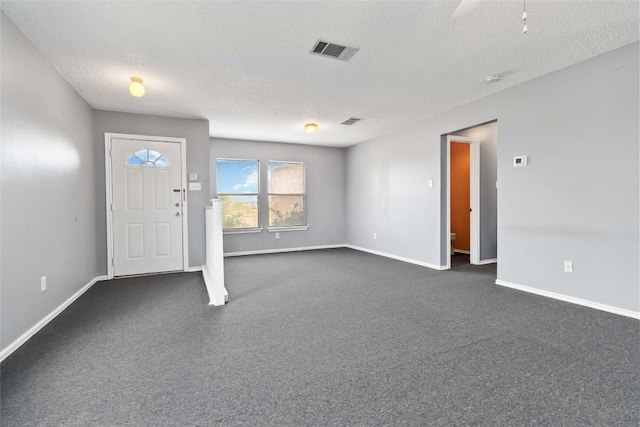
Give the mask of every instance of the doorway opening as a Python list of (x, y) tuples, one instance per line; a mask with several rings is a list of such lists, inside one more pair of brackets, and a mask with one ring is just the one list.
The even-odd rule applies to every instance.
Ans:
[(471, 152), (471, 144), (462, 142), (457, 142), (452, 140), (450, 143), (450, 210), (451, 268), (456, 268), (457, 266), (470, 263), (471, 245)]
[[(451, 242), (447, 247), (447, 269), (452, 268), (452, 262), (456, 265), (465, 263), (479, 264), (479, 217), (480, 213), (479, 204), (480, 162), (480, 140), (473, 138), (447, 135), (447, 157), (448, 161), (447, 178), (447, 234)], [(456, 256), (455, 260), (451, 259)]]
[(467, 128), (441, 135), (441, 242), (441, 269), (449, 269), (463, 264), (478, 265), (493, 264), (497, 263), (497, 240), (498, 235), (497, 218), (498, 201), (497, 184), (497, 142), (498, 134), (497, 119)]

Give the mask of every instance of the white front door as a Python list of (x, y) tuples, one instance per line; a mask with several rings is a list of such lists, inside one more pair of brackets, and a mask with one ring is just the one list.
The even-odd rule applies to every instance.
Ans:
[(180, 143), (123, 139), (113, 138), (111, 149), (112, 183), (113, 237), (113, 253), (114, 275), (118, 276), (183, 270), (183, 254), (182, 221), (183, 191), (181, 187), (181, 148)]

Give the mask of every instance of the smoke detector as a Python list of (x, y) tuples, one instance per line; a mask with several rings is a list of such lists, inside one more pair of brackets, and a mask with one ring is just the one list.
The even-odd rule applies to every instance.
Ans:
[(486, 82), (489, 83), (493, 83), (498, 81), (501, 80), (502, 76), (503, 75), (497, 74), (493, 74), (486, 77)]
[(310, 53), (337, 59), (344, 61), (348, 61), (360, 48), (351, 47), (344, 45), (321, 40), (318, 40), (314, 45)]

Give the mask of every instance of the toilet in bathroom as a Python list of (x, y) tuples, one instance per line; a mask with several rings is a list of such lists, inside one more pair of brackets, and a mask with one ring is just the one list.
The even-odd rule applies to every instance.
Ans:
[(454, 251), (454, 243), (456, 239), (456, 233), (450, 233), (451, 251), (451, 255), (453, 255)]

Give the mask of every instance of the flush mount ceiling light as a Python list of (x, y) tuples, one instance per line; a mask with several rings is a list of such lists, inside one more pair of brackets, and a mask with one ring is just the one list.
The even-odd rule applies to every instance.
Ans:
[(131, 82), (129, 86), (129, 91), (132, 96), (137, 97), (142, 97), (145, 93), (145, 89), (142, 83), (144, 81), (139, 77), (131, 77)]
[(309, 124), (305, 124), (304, 129), (306, 133), (312, 134), (316, 132), (318, 128), (318, 125), (314, 123), (307, 123)]
[(486, 77), (486, 82), (489, 83), (493, 83), (498, 81), (501, 80), (502, 76), (503, 75), (497, 74), (493, 74)]

